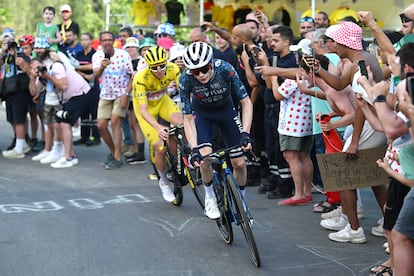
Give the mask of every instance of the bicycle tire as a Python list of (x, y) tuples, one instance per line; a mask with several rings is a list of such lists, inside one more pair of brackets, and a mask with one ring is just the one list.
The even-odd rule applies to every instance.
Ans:
[(255, 240), (251, 227), (249, 218), (243, 206), (242, 199), (241, 201), (239, 190), (232, 176), (226, 174), (226, 181), (229, 188), (230, 193), (230, 197), (232, 198), (237, 216), (238, 223), (241, 227), (248, 245), (251, 256), (254, 263), (257, 267), (261, 267), (261, 262), (260, 257)]
[(233, 240), (232, 218), (231, 220), (230, 218), (231, 214), (226, 203), (227, 199), (226, 195), (224, 192), (224, 187), (222, 183), (218, 184), (223, 188), (219, 190), (219, 189), (216, 184), (214, 184), (214, 188), (217, 198), (217, 204), (221, 214), (220, 218), (215, 220), (216, 223), (219, 231), (219, 233), (222, 238), (226, 244), (232, 244)]
[(173, 192), (175, 196), (175, 200), (170, 203), (175, 206), (181, 206), (181, 205), (183, 201), (183, 191), (182, 186), (186, 185), (184, 184), (186, 183), (180, 183), (183, 181), (181, 177), (177, 172), (175, 167), (171, 165), (171, 164), (175, 161), (170, 159), (170, 154), (172, 154), (168, 152), (167, 155), (167, 176), (170, 187)]
[(187, 167), (185, 167), (185, 173), (187, 176), (188, 181), (191, 188), (195, 196), (198, 203), (202, 209), (203, 211), (205, 207), (205, 201), (204, 203), (205, 197), (205, 190), (201, 180), (201, 176), (200, 171), (199, 169), (191, 169)]

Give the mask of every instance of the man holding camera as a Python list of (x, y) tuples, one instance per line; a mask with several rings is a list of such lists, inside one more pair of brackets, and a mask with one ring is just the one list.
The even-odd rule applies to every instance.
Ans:
[(83, 112), (87, 107), (87, 102), (85, 98), (90, 89), (89, 84), (75, 71), (67, 67), (61, 62), (57, 61), (52, 63), (47, 66), (40, 56), (32, 60), (31, 65), (31, 75), (30, 86), (32, 93), (38, 93), (44, 86), (48, 89), (52, 88), (56, 95), (60, 108), (56, 108), (54, 115), (56, 121), (55, 128), (55, 132), (62, 135), (64, 147), (64, 156), (59, 159), (50, 166), (54, 168), (67, 168), (78, 164), (78, 159), (73, 150), (72, 143), (72, 127)]
[[(8, 90), (13, 91), (7, 96), (3, 94), (2, 100), (6, 100), (6, 108), (7, 120), (11, 125), (15, 134), (16, 140), (14, 148), (2, 152), (3, 157), (10, 159), (19, 158), (24, 158), (26, 153), (31, 150), (27, 144), (25, 139), (26, 133), (25, 125), (28, 108), (31, 98), (28, 89), (28, 77), (26, 72), (29, 72), (29, 68), (28, 63), (31, 58), (24, 56), (16, 42), (11, 39), (2, 43), (4, 43), (3, 48), (4, 52), (1, 58), (0, 64), (2, 64), (3, 81), (3, 85), (2, 89), (5, 91)], [(15, 83), (12, 83), (13, 79)]]

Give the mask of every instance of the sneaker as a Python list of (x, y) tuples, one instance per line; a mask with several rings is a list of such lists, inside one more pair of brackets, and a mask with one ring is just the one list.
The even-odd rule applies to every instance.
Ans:
[(67, 160), (66, 157), (64, 157), (60, 158), (57, 162), (52, 163), (51, 166), (53, 168), (68, 168), (73, 166), (72, 159), (71, 160)]
[(383, 225), (379, 224), (381, 225), (376, 226), (371, 228), (371, 234), (378, 237), (386, 237), (384, 232)]
[(272, 191), (270, 191), (266, 192), (267, 198), (270, 199), (275, 199), (288, 198), (292, 196), (292, 193), (282, 193), (279, 188), (277, 188)]
[(30, 152), (31, 151), (31, 147), (27, 144), (26, 144), (23, 149), (23, 153), (26, 154)]
[(101, 144), (101, 142), (100, 138), (94, 139), (96, 138), (92, 137), (87, 141), (86, 141), (85, 145), (89, 147), (92, 146), (96, 146)]
[(258, 189), (258, 193), (261, 194), (266, 194), (267, 192), (274, 191), (276, 187), (276, 185), (271, 185), (267, 183), (265, 184), (266, 183), (261, 183)]
[(173, 202), (175, 200), (175, 196), (171, 189), (172, 188), (168, 185), (164, 185), (162, 182), (162, 180), (160, 180), (159, 183), (160, 188), (162, 193), (162, 195), (165, 201), (169, 202)]
[(28, 141), (30, 142), (28, 143), (31, 149), (33, 149), (35, 145), (39, 142), (37, 138), (32, 138)]
[(32, 151), (35, 152), (41, 152), (44, 148), (45, 144), (44, 141), (38, 141), (37, 144), (32, 147)]
[(335, 209), (330, 212), (326, 213), (322, 213), (321, 216), (322, 219), (329, 219), (341, 216), (342, 212), (342, 208), (341, 206), (337, 206), (339, 207)]
[(126, 158), (126, 162), (129, 164), (141, 164), (146, 163), (146, 161), (145, 157), (143, 153), (136, 152), (130, 157)]
[(336, 217), (328, 219), (321, 220), (320, 225), (324, 228), (328, 230), (338, 231), (344, 229), (348, 223), (348, 220), (346, 216), (342, 214), (338, 217)]
[(3, 158), (4, 157), (8, 159), (16, 159), (23, 158), (25, 157), (25, 153), (23, 152), (19, 153), (14, 149), (10, 150), (8, 150), (2, 151)]
[(109, 153), (107, 156), (106, 160), (100, 164), (103, 166), (104, 167), (111, 162), (114, 158), (112, 154), (113, 153)]
[(118, 160), (117, 161), (114, 157), (114, 159), (110, 161), (105, 165), (105, 169), (110, 170), (118, 168), (120, 168), (122, 165), (123, 164), (122, 161)]
[(208, 199), (206, 197), (205, 201), (205, 205), (204, 214), (211, 219), (216, 219), (220, 218), (220, 212), (217, 206), (217, 200), (216, 198), (212, 198)]
[(343, 242), (360, 243), (364, 243), (366, 242), (366, 238), (363, 230), (361, 226), (356, 230), (352, 230), (350, 224), (348, 223), (345, 228), (337, 232), (328, 234), (329, 239), (338, 242)]
[(60, 159), (62, 158), (61, 155), (53, 151), (51, 151), (46, 157), (40, 160), (40, 163), (43, 164), (55, 163), (56, 162)]
[(79, 161), (77, 156), (75, 155), (71, 157), (71, 161), (74, 166), (79, 164)]
[(148, 175), (148, 179), (151, 180), (158, 180), (158, 178), (157, 174), (153, 173), (152, 173)]
[(39, 161), (47, 156), (50, 152), (50, 151), (43, 150), (38, 154), (36, 155), (31, 158), (32, 161)]
[(74, 145), (79, 145), (86, 144), (87, 140), (86, 140), (82, 138), (79, 139), (73, 142)]

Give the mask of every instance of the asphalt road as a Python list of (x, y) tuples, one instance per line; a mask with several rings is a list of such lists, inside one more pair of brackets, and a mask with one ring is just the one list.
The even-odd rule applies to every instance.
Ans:
[[(251, 261), (246, 242), (240, 229), (234, 225), (235, 237), (233, 245), (226, 245), (220, 238), (215, 223), (204, 216), (191, 191), (186, 186), (183, 205), (178, 208), (163, 201), (156, 181), (150, 181), (147, 177), (151, 170), (150, 165), (125, 165), (121, 169), (110, 171), (103, 169), (100, 164), (108, 153), (105, 145), (90, 148), (78, 145), (75, 149), (80, 161), (78, 166), (66, 169), (55, 169), (30, 160), (32, 153), (23, 159), (9, 160), (0, 157), (0, 275), (120, 275), (336, 275), (369, 275), (369, 268), (387, 257), (382, 248), (384, 239), (372, 236), (369, 231), (381, 214), (371, 192), (367, 189), (361, 190), (366, 211), (366, 218), (361, 221), (368, 239), (366, 244), (343, 244), (330, 241), (327, 236), (329, 232), (319, 227), (320, 215), (311, 212), (312, 206), (285, 207), (277, 205), (277, 200), (271, 200), (257, 193), (257, 187), (247, 187), (247, 197), (255, 219), (254, 232), (262, 261), (262, 268), (256, 268)], [(5, 122), (4, 108), (0, 106), (0, 148), (5, 149), (12, 139), (11, 127)], [(314, 201), (322, 200), (322, 195), (314, 195)]]

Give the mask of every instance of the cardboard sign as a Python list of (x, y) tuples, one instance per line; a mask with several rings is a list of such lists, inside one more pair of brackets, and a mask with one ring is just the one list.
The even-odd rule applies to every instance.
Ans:
[(345, 153), (342, 152), (329, 154), (318, 154), (316, 155), (320, 172), (323, 182), (325, 191), (339, 191), (381, 185), (389, 183), (388, 175), (377, 165), (376, 161), (384, 157), (386, 148), (382, 147), (378, 148), (361, 150), (358, 151), (358, 158), (354, 160), (345, 159)]

